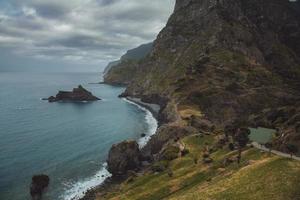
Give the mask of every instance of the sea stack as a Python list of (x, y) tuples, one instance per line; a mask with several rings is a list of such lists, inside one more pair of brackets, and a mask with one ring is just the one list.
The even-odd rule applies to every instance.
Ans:
[(50, 181), (50, 178), (46, 175), (36, 175), (32, 177), (32, 182), (30, 188), (30, 192), (32, 199), (33, 200), (40, 200), (42, 199), (42, 195), (45, 190), (48, 186)]
[(42, 99), (44, 100), (48, 100), (48, 102), (67, 101), (75, 102), (88, 101), (96, 101), (101, 100), (101, 99), (95, 96), (90, 92), (84, 88), (80, 85), (76, 88), (75, 88), (71, 91), (59, 91), (57, 95), (55, 96), (51, 96), (48, 98)]

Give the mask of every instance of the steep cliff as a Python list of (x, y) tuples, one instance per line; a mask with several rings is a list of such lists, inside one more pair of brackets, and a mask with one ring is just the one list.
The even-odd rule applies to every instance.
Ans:
[(138, 47), (127, 51), (119, 60), (111, 62), (108, 65), (105, 69), (103, 73), (105, 82), (112, 84), (121, 84), (125, 85), (129, 84), (129, 83), (133, 77), (131, 76), (136, 72), (140, 61), (146, 57), (152, 49), (153, 47), (153, 42), (141, 45)]
[[(128, 86), (125, 94), (133, 96), (146, 96), (157, 95), (170, 99), (172, 106), (176, 108), (178, 112), (183, 111), (188, 107), (202, 113), (204, 117), (221, 126), (232, 120), (239, 119), (255, 125), (261, 125), (288, 130), (295, 136), (300, 128), (295, 125), (300, 122), (297, 116), (300, 100), (300, 19), (298, 9), (298, 3), (293, 3), (287, 0), (177, 0), (174, 11), (166, 26), (160, 33), (154, 43), (151, 54), (136, 65), (131, 64), (121, 70), (131, 72), (125, 82)], [(294, 123), (287, 123), (290, 119)], [(277, 115), (280, 109), (281, 115)], [(120, 82), (124, 81), (120, 77)], [(270, 115), (274, 116), (271, 120)]]

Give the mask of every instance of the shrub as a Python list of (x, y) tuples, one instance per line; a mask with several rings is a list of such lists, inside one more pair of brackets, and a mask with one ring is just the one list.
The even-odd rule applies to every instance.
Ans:
[(151, 168), (152, 171), (155, 172), (162, 172), (166, 170), (168, 166), (168, 162), (164, 161), (161, 161), (154, 163)]
[(161, 157), (163, 160), (167, 160), (170, 161), (175, 159), (178, 158), (178, 155), (180, 151), (179, 147), (175, 146), (168, 146), (163, 152)]
[(234, 151), (235, 149), (235, 147), (233, 143), (230, 143), (229, 142), (228, 147), (231, 151)]
[(181, 155), (184, 156), (190, 153), (188, 149), (185, 148), (185, 149), (181, 151)]

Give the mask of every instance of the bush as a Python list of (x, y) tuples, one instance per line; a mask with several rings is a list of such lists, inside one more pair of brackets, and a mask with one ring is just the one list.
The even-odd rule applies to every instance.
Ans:
[(161, 157), (163, 160), (167, 160), (170, 161), (175, 159), (178, 158), (178, 155), (180, 151), (179, 147), (175, 146), (168, 146), (163, 152), (161, 156)]
[(184, 149), (181, 153), (182, 156), (184, 156), (190, 153), (188, 149)]
[(164, 161), (161, 161), (154, 163), (151, 168), (152, 171), (155, 172), (162, 172), (166, 170), (168, 166), (168, 162)]
[(205, 159), (205, 158), (209, 158), (210, 156), (210, 154), (206, 152), (207, 153), (204, 153), (202, 157)]
[(235, 149), (235, 147), (233, 143), (229, 143), (228, 147), (230, 151), (234, 151)]
[(203, 161), (204, 163), (209, 164), (213, 162), (213, 159), (208, 157), (209, 158), (204, 158)]

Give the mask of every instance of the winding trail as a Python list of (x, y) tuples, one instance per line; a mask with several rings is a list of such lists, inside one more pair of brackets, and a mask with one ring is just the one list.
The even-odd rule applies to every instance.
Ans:
[[(300, 161), (300, 157), (298, 157), (294, 155), (291, 157), (291, 155), (289, 154), (274, 150), (271, 150), (271, 154), (272, 153), (279, 156), (289, 158), (291, 158), (298, 161)], [(262, 145), (256, 142), (252, 142), (252, 145), (256, 148), (266, 152), (270, 152), (270, 149), (269, 149)]]

